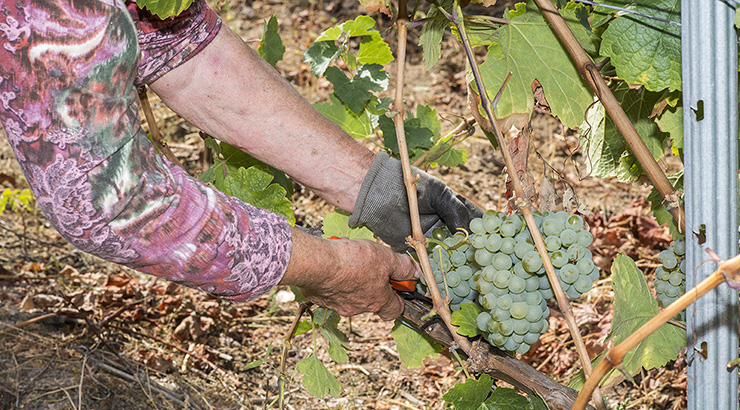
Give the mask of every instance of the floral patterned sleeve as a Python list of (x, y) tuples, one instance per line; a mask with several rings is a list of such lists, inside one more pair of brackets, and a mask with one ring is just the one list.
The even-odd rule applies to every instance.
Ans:
[[(193, 56), (216, 32), (220, 22), (199, 0), (186, 17), (163, 26), (142, 23), (141, 14), (118, 0), (94, 0), (0, 1), (0, 122), (41, 208), (56, 229), (75, 246), (94, 255), (236, 301), (250, 300), (266, 292), (280, 282), (291, 253), (291, 229), (284, 217), (244, 203), (200, 183), (158, 155), (140, 127), (136, 83), (146, 83)], [(140, 53), (139, 40), (146, 39)]]

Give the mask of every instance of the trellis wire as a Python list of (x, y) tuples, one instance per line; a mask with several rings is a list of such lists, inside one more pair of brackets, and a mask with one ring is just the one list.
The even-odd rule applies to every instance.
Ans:
[[(687, 235), (686, 288), (692, 288), (715, 270), (715, 263), (701, 263), (708, 257), (703, 249), (712, 249), (724, 260), (738, 253), (738, 159), (737, 36), (733, 26), (734, 10), (728, 3), (717, 1), (681, 0), (682, 44), (683, 112), (685, 159), (685, 202)], [(688, 370), (687, 398), (689, 410), (710, 409), (738, 409), (738, 370), (727, 370), (727, 363), (738, 356), (738, 293), (727, 286), (720, 286), (689, 307), (686, 311), (688, 348), (687, 352)], [(700, 244), (696, 234), (704, 227), (706, 242)]]

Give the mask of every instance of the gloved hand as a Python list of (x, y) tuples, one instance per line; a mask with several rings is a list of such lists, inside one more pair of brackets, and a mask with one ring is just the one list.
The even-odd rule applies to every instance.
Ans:
[[(408, 248), (406, 238), (412, 234), (412, 230), (406, 190), (403, 180), (402, 165), (400, 161), (390, 157), (384, 151), (377, 155), (364, 179), (352, 214), (349, 219), (349, 226), (354, 227), (364, 224), (397, 252), (401, 252)], [(441, 219), (453, 233), (458, 227), (467, 229), (471, 219), (482, 216), (483, 212), (479, 207), (451, 189), (442, 181), (412, 166), (412, 173), (418, 176), (417, 192), (422, 232), (426, 232)]]

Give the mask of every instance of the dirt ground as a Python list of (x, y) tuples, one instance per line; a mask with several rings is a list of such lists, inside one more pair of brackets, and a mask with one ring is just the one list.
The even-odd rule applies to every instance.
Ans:
[[(235, 304), (112, 264), (75, 250), (54, 231), (40, 212), (7, 211), (0, 216), (0, 409), (250, 409), (275, 408), (283, 342), (298, 308), (285, 289), (276, 289), (251, 303)], [(530, 169), (537, 181), (549, 176), (562, 196), (565, 184), (554, 179), (556, 169), (574, 188), (580, 202), (590, 213), (588, 221), (602, 233), (593, 246), (596, 262), (604, 273), (593, 289), (572, 304), (590, 354), (601, 353), (610, 325), (612, 299), (608, 267), (617, 251), (631, 255), (650, 277), (657, 264), (657, 252), (667, 246), (668, 234), (651, 219), (645, 199), (650, 190), (644, 185), (581, 177), (582, 159), (577, 153), (578, 137), (549, 115), (538, 111), (534, 116), (533, 148), (541, 157), (530, 155)], [(459, 365), (446, 356), (428, 360), (421, 369), (403, 369), (390, 332), (393, 325), (368, 314), (341, 321), (340, 327), (349, 337), (349, 363), (332, 365), (324, 348), (317, 353), (344, 385), (341, 398), (314, 399), (301, 385), (295, 364), (314, 350), (310, 335), (297, 336), (288, 350), (285, 363), (289, 380), (285, 390), (288, 409), (447, 409), (441, 395), (464, 378)], [(247, 41), (260, 39), (263, 19), (276, 14), (287, 52), (278, 69), (311, 103), (327, 98), (331, 85), (314, 79), (301, 57), (313, 39), (325, 29), (362, 12), (355, 0), (330, 0), (302, 2), (222, 0), (214, 5), (226, 22)], [(450, 37), (444, 41), (442, 61), (431, 72), (424, 72), (420, 49), (411, 45), (406, 79), (408, 108), (424, 102), (438, 109), (444, 118), (443, 129), (452, 129), (460, 117), (469, 115), (465, 108), (465, 66), (462, 51)], [(475, 135), (462, 144), (469, 152), (469, 160), (462, 168), (429, 170), (485, 208), (505, 210), (503, 160), (485, 138)], [(681, 358), (665, 368), (642, 372), (630, 382), (624, 381), (603, 390), (613, 409), (685, 409), (685, 364)], [(565, 385), (579, 366), (562, 317), (553, 309), (549, 330), (533, 350), (519, 357)], [(151, 96), (157, 122), (177, 156), (193, 174), (203, 170), (203, 143), (195, 129), (160, 104), (156, 96)], [(296, 185), (294, 205), (299, 224), (316, 227), (331, 208), (310, 192)], [(0, 136), (0, 188), (23, 188), (27, 186), (4, 136)], [(378, 16), (384, 36), (393, 37), (389, 19)], [(412, 29), (410, 41), (413, 45), (419, 39)]]

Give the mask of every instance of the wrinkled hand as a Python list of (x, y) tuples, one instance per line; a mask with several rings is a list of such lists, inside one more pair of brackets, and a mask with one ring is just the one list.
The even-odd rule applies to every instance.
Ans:
[(409, 256), (393, 252), (390, 248), (368, 240), (360, 239), (351, 240), (347, 239), (329, 240), (313, 237), (305, 233), (294, 230), (293, 237), (294, 251), (287, 271), (281, 283), (289, 285), (297, 285), (307, 299), (318, 305), (335, 311), (344, 317), (366, 312), (376, 313), (382, 320), (393, 320), (403, 312), (403, 299), (390, 287), (389, 280), (418, 280), (420, 273), (419, 265)]
[[(412, 230), (407, 196), (403, 178), (401, 162), (381, 152), (376, 157), (362, 184), (353, 212), (349, 220), (350, 226), (356, 227), (364, 224), (397, 252), (407, 249), (406, 238), (412, 234)], [(441, 219), (453, 233), (458, 228), (467, 229), (471, 219), (482, 216), (483, 212), (479, 207), (451, 189), (442, 181), (412, 166), (412, 173), (418, 177), (417, 190), (421, 227), (425, 233)]]

